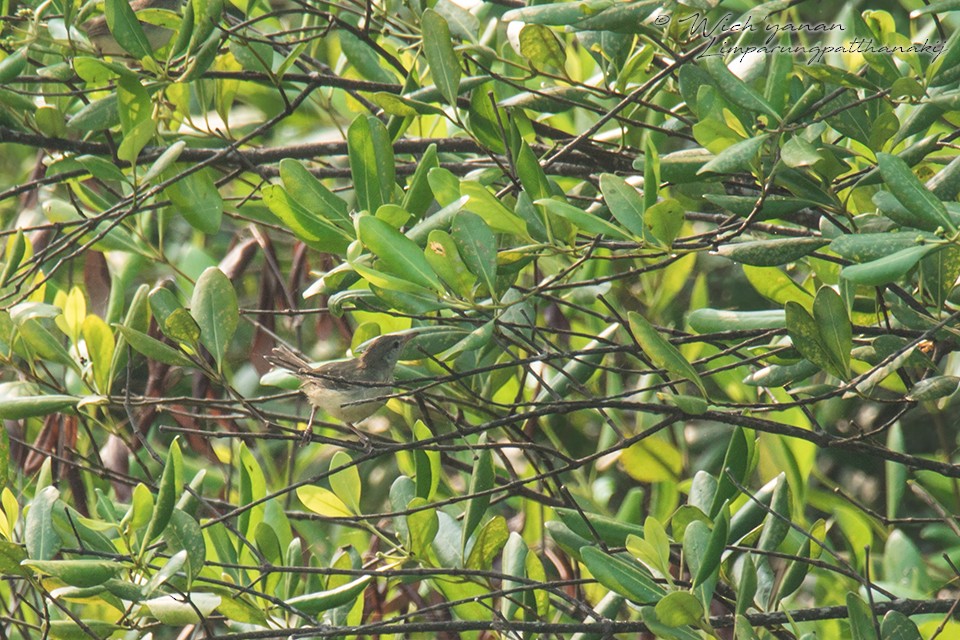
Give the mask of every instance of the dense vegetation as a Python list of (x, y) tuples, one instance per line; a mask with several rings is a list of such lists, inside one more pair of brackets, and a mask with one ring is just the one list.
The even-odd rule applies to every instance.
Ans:
[[(125, 0), (4, 2), (0, 68), (0, 354), (2, 635), (9, 638), (557, 637), (913, 639), (956, 636), (960, 500), (957, 415), (960, 248), (960, 39), (950, 1), (886, 3), (883, 10), (804, 2), (593, 0), (554, 3), (422, 1), (199, 1), (135, 13)], [(321, 413), (304, 439), (309, 407), (292, 376), (263, 360), (278, 343), (326, 361), (391, 331), (411, 333), (388, 406), (355, 431)], [(103, 12), (118, 55), (98, 56), (82, 25)]]

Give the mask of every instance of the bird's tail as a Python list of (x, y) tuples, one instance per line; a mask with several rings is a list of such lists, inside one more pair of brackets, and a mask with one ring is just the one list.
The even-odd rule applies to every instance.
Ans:
[(267, 362), (276, 366), (295, 372), (306, 372), (313, 368), (304, 358), (285, 346), (279, 346), (273, 349), (271, 353), (264, 356)]

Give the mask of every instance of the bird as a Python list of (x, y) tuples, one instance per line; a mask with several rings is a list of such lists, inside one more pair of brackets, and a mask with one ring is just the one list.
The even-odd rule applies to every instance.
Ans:
[[(102, 56), (125, 56), (129, 55), (118, 43), (109, 28), (105, 15), (86, 21), (82, 26), (93, 46)], [(139, 20), (152, 50), (156, 50), (166, 44), (173, 34), (173, 30)], [(175, 11), (179, 8), (182, 0), (133, 0), (130, 4), (131, 9), (136, 13), (146, 9), (159, 9)]]
[(383, 405), (391, 390), (395, 368), (402, 351), (412, 334), (387, 334), (374, 339), (358, 357), (326, 363), (314, 366), (285, 346), (277, 347), (265, 357), (269, 363), (289, 371), (300, 380), (300, 389), (313, 407), (304, 436), (308, 440), (312, 433), (312, 424), (317, 410), (321, 409), (331, 416), (343, 422), (366, 443), (370, 440), (353, 426), (371, 415)]

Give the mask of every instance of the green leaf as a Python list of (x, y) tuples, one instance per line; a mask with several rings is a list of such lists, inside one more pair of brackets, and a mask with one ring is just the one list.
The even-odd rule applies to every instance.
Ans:
[[(486, 438), (482, 436), (478, 444), (484, 447), (479, 450), (470, 478), (468, 495), (472, 496), (468, 502), (463, 522), (461, 546), (465, 551), (469, 539), (485, 514), (491, 499), (491, 494), (487, 493), (495, 486), (496, 473), (493, 462), (491, 449), (485, 446)], [(482, 492), (484, 495), (475, 495)]]
[(770, 511), (766, 514), (757, 547), (761, 551), (771, 552), (776, 550), (785, 539), (790, 530), (790, 497), (789, 486), (784, 475), (780, 475), (777, 480), (770, 503)]
[(698, 567), (693, 580), (693, 587), (696, 588), (711, 579), (719, 568), (724, 550), (728, 541), (730, 522), (729, 507), (726, 501), (721, 507), (719, 514), (716, 518), (707, 545), (702, 554), (697, 560)]
[(310, 209), (311, 218), (332, 225), (339, 230), (347, 232), (345, 238), (352, 239), (353, 233), (353, 221), (350, 216), (347, 203), (322, 184), (317, 178), (313, 176), (301, 162), (286, 157), (279, 164), (281, 178), (285, 188), (295, 203), (309, 203), (318, 210), (317, 215)]
[(45, 575), (51, 576), (73, 586), (84, 588), (99, 586), (116, 575), (127, 566), (121, 563), (109, 561), (84, 559), (70, 560), (31, 560), (23, 560), (23, 565), (28, 566)]
[(917, 382), (911, 389), (906, 399), (919, 402), (930, 401), (949, 396), (956, 392), (960, 384), (960, 378), (953, 376), (934, 376)]
[(136, 15), (127, 0), (106, 0), (104, 6), (107, 26), (118, 44), (135, 58), (139, 59), (151, 55), (153, 50)]
[(614, 218), (637, 238), (644, 238), (644, 202), (642, 197), (635, 188), (619, 177), (612, 174), (600, 174), (600, 187), (605, 201)]
[(32, 353), (43, 359), (66, 365), (73, 369), (78, 370), (75, 360), (61, 343), (61, 341), (54, 333), (38, 320), (32, 319), (23, 322), (19, 327), (19, 334), (29, 348)]
[[(503, 549), (502, 560), (502, 573), (506, 576), (512, 576), (520, 578), (524, 578), (526, 574), (526, 560), (529, 550), (522, 537), (517, 532), (511, 532)], [(501, 603), (501, 610), (505, 620), (512, 620), (515, 613), (519, 607), (518, 598), (502, 598)], [(501, 586), (506, 591), (520, 586), (519, 581), (504, 579)], [(554, 520), (552, 524), (559, 524)]]
[(549, 212), (569, 221), (586, 235), (603, 237), (620, 240), (629, 240), (631, 236), (620, 227), (596, 215), (587, 212), (573, 205), (554, 199), (540, 199), (533, 203), (546, 208)]
[(0, 572), (9, 576), (16, 576), (27, 577), (31, 575), (21, 564), (28, 556), (24, 546), (5, 540), (0, 540)]
[[(658, 569), (662, 569), (661, 573), (668, 574), (670, 567), (670, 541), (662, 524), (655, 518), (651, 516), (647, 516), (644, 521), (644, 541), (648, 543), (656, 555), (657, 565)], [(628, 548), (630, 538), (628, 536)]]
[(461, 211), (455, 215), (451, 224), (451, 234), (460, 256), (467, 267), (486, 287), (489, 294), (496, 299), (497, 253), (497, 244), (495, 236), (486, 222), (478, 215), (465, 211)]
[(618, 555), (612, 555), (592, 546), (586, 546), (579, 549), (584, 564), (596, 580), (605, 587), (637, 603), (651, 603), (658, 602), (665, 594), (664, 589), (655, 582), (652, 575), (643, 565)]
[(822, 159), (822, 157), (815, 147), (808, 142), (799, 135), (795, 135), (788, 140), (783, 146), (781, 150), (781, 158), (786, 165), (793, 168), (808, 166), (812, 166)]
[(194, 365), (183, 353), (144, 333), (115, 323), (114, 326), (133, 349), (150, 359), (174, 366), (190, 367)]
[(737, 586), (737, 597), (735, 611), (737, 616), (742, 616), (750, 608), (755, 606), (754, 599), (756, 594), (758, 583), (756, 569), (752, 554), (746, 553), (742, 564), (739, 582)]
[(382, 122), (373, 116), (359, 115), (352, 122), (347, 133), (349, 163), (353, 179), (358, 209), (372, 213), (384, 204), (390, 203), (393, 199), (396, 172), (393, 149), (386, 129)]
[(180, 626), (195, 624), (211, 615), (221, 601), (221, 596), (211, 593), (193, 591), (186, 598), (179, 595), (165, 595), (142, 602), (143, 606), (162, 624)]
[(778, 266), (793, 262), (805, 256), (830, 243), (830, 241), (822, 238), (782, 238), (776, 239), (744, 242), (720, 246), (717, 250), (718, 254), (740, 263), (755, 266), (765, 267)]
[(660, 245), (668, 248), (672, 246), (684, 223), (684, 209), (680, 202), (672, 198), (666, 198), (646, 209), (644, 216), (645, 227), (653, 237)]
[(717, 87), (724, 96), (736, 105), (749, 111), (766, 114), (779, 121), (781, 117), (763, 97), (730, 71), (720, 55), (708, 55), (703, 58), (701, 62), (715, 82)]
[(410, 539), (410, 550), (417, 558), (424, 558), (428, 556), (431, 544), (437, 536), (439, 529), (439, 520), (436, 508), (428, 506), (423, 498), (416, 497), (408, 504), (406, 508), (413, 511), (405, 516), (406, 524)]
[(306, 594), (286, 600), (285, 604), (307, 615), (316, 615), (335, 608), (347, 605), (355, 601), (373, 579), (373, 575), (366, 575), (333, 589)]
[(449, 106), (456, 106), (462, 72), (459, 63), (459, 58), (454, 49), (452, 37), (446, 20), (438, 13), (432, 9), (427, 9), (421, 16), (421, 23), (424, 53), (430, 68), (432, 79)]
[(47, 620), (45, 629), (52, 640), (81, 640), (94, 635), (99, 638), (109, 638), (114, 632), (127, 628), (120, 625), (105, 622), (98, 620), (85, 619), (82, 626), (73, 620)]
[[(414, 451), (416, 466), (416, 495), (426, 500), (432, 500), (439, 486), (442, 474), (441, 457), (440, 452), (423, 447), (416, 447)], [(423, 421), (418, 419), (414, 426), (414, 434), (417, 441), (429, 440), (435, 437)]]
[(775, 267), (760, 267), (744, 266), (743, 271), (751, 285), (763, 296), (780, 305), (785, 305), (789, 300), (805, 305), (812, 304), (812, 294), (795, 283), (786, 273)]
[(862, 599), (852, 592), (848, 592), (846, 596), (851, 635), (852, 640), (878, 640), (874, 623), (874, 615), (868, 604)]
[(637, 343), (650, 359), (654, 366), (665, 370), (673, 378), (685, 379), (695, 384), (705, 398), (707, 394), (700, 376), (690, 363), (685, 359), (678, 349), (671, 344), (642, 316), (632, 310), (628, 315), (631, 332)]
[(522, 142), (516, 161), (517, 174), (525, 191), (532, 201), (550, 197), (552, 188), (536, 154), (526, 143)]
[(395, 75), (380, 65), (381, 60), (377, 52), (366, 42), (346, 29), (338, 29), (336, 32), (339, 38), (341, 49), (347, 59), (359, 73), (363, 77), (374, 82), (389, 84), (394, 84), (398, 81)]
[(846, 234), (834, 239), (830, 244), (830, 250), (847, 259), (860, 263), (871, 262), (908, 248), (919, 246), (937, 238), (931, 234), (914, 231), (904, 231), (900, 232)]
[[(493, 231), (500, 233), (506, 233), (525, 238), (529, 237), (526, 225), (524, 221), (504, 205), (480, 183), (470, 180), (462, 180), (460, 184), (459, 193), (470, 198), (464, 207), (481, 217)], [(429, 175), (433, 176), (434, 171)]]
[(400, 117), (414, 117), (420, 115), (435, 115), (444, 116), (444, 112), (442, 108), (423, 102), (411, 99), (407, 97), (386, 92), (377, 92), (370, 96), (371, 101), (382, 109), (387, 114)]
[(960, 247), (953, 245), (948, 245), (944, 249), (922, 259), (920, 265), (920, 270), (922, 281), (937, 309), (943, 308), (953, 290), (960, 275)]
[(350, 518), (355, 516), (346, 505), (332, 492), (324, 488), (310, 485), (306, 485), (297, 488), (296, 492), (298, 498), (307, 509), (322, 516), (334, 518)]
[(703, 606), (695, 596), (688, 592), (682, 591), (675, 591), (668, 594), (656, 604), (655, 609), (658, 620), (669, 627), (694, 626), (699, 624), (704, 614)]
[(893, 610), (887, 612), (884, 617), (881, 624), (881, 634), (882, 640), (922, 640), (922, 637), (916, 624), (905, 615), (897, 611)]
[(330, 470), (340, 469), (329, 476), (329, 481), (334, 494), (355, 514), (360, 514), (360, 501), (362, 486), (358, 468), (347, 453), (338, 450), (330, 460)]
[[(763, 201), (760, 209), (753, 219), (758, 221), (781, 218), (788, 219), (797, 212), (816, 204), (812, 201), (806, 199), (782, 196), (768, 195)], [(736, 196), (705, 193), (702, 198), (740, 217), (745, 217), (752, 214), (759, 197), (751, 196)]]
[(454, 292), (462, 298), (473, 299), (473, 287), (477, 280), (476, 276), (472, 274), (462, 258), (453, 237), (445, 231), (435, 228), (429, 235), (424, 250), (424, 255), (432, 268), (437, 274), (450, 288)]
[(47, 396), (25, 396), (0, 398), (0, 419), (11, 420), (18, 420), (31, 417), (43, 416), (62, 411), (77, 404), (79, 398), (66, 395), (51, 395)]
[(213, 356), (219, 368), (222, 368), (224, 355), (235, 332), (239, 321), (239, 309), (236, 294), (230, 281), (219, 268), (209, 267), (198, 277), (191, 302), (191, 313), (201, 331), (200, 340)]
[(916, 217), (916, 227), (933, 231), (938, 227), (951, 231), (956, 231), (956, 227), (948, 215), (944, 203), (922, 184), (904, 160), (897, 156), (885, 153), (877, 153), (878, 166), (885, 183), (900, 203)]
[(661, 438), (651, 437), (635, 443), (623, 451), (620, 457), (620, 461), (628, 475), (640, 482), (675, 482), (679, 480), (683, 462), (682, 454), (669, 442)]
[(647, 628), (656, 638), (664, 640), (701, 640), (703, 636), (699, 633), (684, 627), (672, 627), (664, 623), (658, 618), (656, 608), (653, 606), (640, 607), (641, 618), (644, 624)]
[(785, 306), (787, 329), (795, 348), (806, 358), (830, 374), (842, 379), (847, 379), (847, 373), (835, 362), (833, 354), (824, 342), (818, 323), (800, 304), (790, 301)]
[(165, 188), (164, 192), (187, 222), (196, 229), (206, 234), (215, 234), (220, 230), (223, 212), (223, 201), (210, 173), (207, 169), (192, 173), (179, 179)]
[(110, 375), (115, 346), (115, 339), (107, 324), (97, 315), (87, 315), (84, 319), (82, 325), (82, 333), (93, 368), (95, 384), (98, 392), (105, 395), (109, 394), (111, 382)]
[[(281, 220), (296, 237), (315, 249), (343, 256), (353, 238), (353, 230), (347, 231), (320, 218), (305, 206), (302, 200), (297, 200), (284, 188), (278, 185), (268, 185), (260, 190), (263, 201), (274, 215)], [(311, 199), (307, 202), (316, 202)]]
[(821, 287), (815, 298), (813, 306), (813, 317), (818, 326), (822, 342), (836, 369), (844, 373), (844, 378), (848, 378), (850, 374), (850, 358), (852, 347), (852, 328), (845, 304), (840, 295), (830, 287)]
[(728, 443), (715, 493), (707, 515), (715, 519), (723, 508), (725, 503), (738, 495), (739, 491), (734, 481), (741, 483), (745, 482), (749, 464), (750, 448), (744, 429), (738, 427), (733, 432)]
[(199, 524), (192, 516), (176, 507), (172, 513), (167, 527), (164, 531), (163, 536), (169, 548), (175, 552), (186, 551), (186, 558), (185, 565), (187, 574), (191, 579), (195, 579), (203, 568), (206, 560), (206, 548), (202, 531)]
[(746, 331), (785, 328), (785, 313), (779, 309), (763, 311), (736, 311), (702, 308), (690, 312), (687, 317), (687, 323), (695, 331), (701, 334), (728, 331)]
[(708, 173), (731, 173), (750, 170), (750, 165), (768, 138), (770, 134), (763, 134), (733, 144), (725, 149), (704, 165), (697, 171), (697, 175)]
[(356, 223), (360, 241), (375, 254), (392, 273), (401, 278), (439, 293), (444, 291), (442, 283), (419, 247), (389, 224), (373, 216), (361, 216)]
[(942, 249), (945, 245), (931, 244), (925, 244), (904, 249), (877, 260), (861, 264), (846, 266), (841, 269), (840, 276), (858, 285), (879, 286), (893, 282), (903, 277), (925, 257), (935, 251)]
[(152, 542), (164, 532), (171, 518), (177, 498), (183, 489), (182, 470), (183, 462), (178, 440), (174, 439), (170, 446), (160, 481), (155, 507), (142, 540), (141, 557)]
[(464, 566), (468, 569), (487, 570), (493, 565), (493, 561), (504, 547), (510, 535), (506, 520), (503, 516), (498, 516), (492, 518), (479, 529)]
[(565, 55), (564, 50), (557, 36), (546, 26), (535, 24), (527, 24), (521, 30), (519, 36), (520, 54), (530, 61), (532, 68), (542, 68), (547, 65), (563, 70), (565, 63)]
[(19, 76), (21, 72), (25, 69), (27, 61), (27, 48), (23, 48), (15, 51), (4, 58), (0, 63), (0, 84), (7, 83)]
[(30, 508), (26, 516), (24, 532), (24, 541), (29, 559), (44, 561), (53, 559), (60, 550), (62, 542), (53, 525), (53, 511), (54, 505), (59, 499), (60, 493), (54, 486), (47, 486), (38, 492), (30, 504)]
[[(421, 218), (426, 212), (434, 198), (428, 176), (431, 170), (439, 167), (436, 144), (431, 144), (419, 159), (416, 170), (411, 178), (402, 203), (402, 208), (407, 211), (416, 219)], [(456, 191), (459, 195), (459, 186)]]

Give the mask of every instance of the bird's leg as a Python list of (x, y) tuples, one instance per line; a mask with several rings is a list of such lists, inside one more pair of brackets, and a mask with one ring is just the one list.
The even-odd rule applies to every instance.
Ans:
[(360, 444), (363, 446), (365, 452), (370, 452), (372, 449), (372, 442), (369, 436), (358, 429), (350, 422), (345, 422), (346, 425), (359, 439)]
[(300, 442), (300, 446), (305, 446), (311, 442), (312, 438), (312, 427), (315, 416), (317, 408), (313, 406), (311, 408), (311, 413), (309, 418), (308, 423), (302, 434)]

